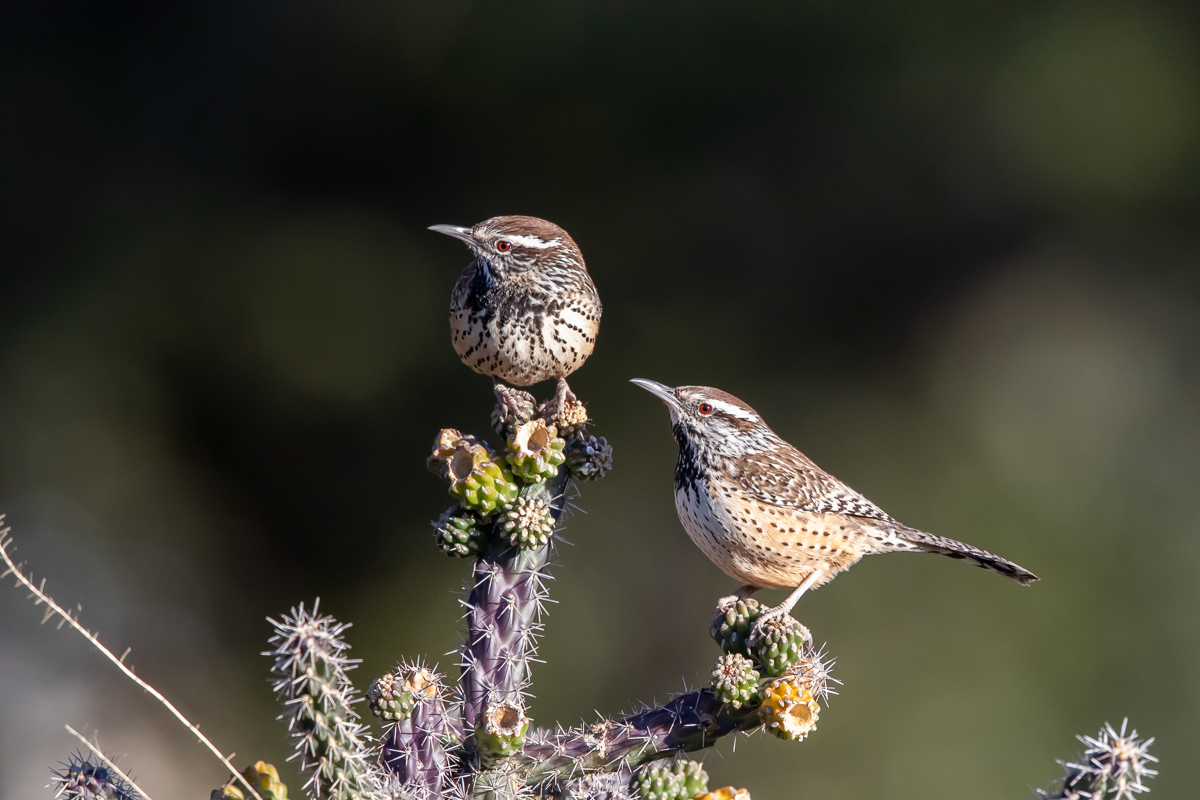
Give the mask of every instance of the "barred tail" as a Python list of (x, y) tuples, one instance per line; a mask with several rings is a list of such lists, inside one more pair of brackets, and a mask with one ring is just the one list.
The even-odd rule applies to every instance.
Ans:
[(923, 551), (941, 554), (953, 558), (967, 561), (985, 569), (993, 571), (1018, 582), (1022, 585), (1028, 585), (1039, 579), (1035, 574), (1016, 564), (979, 548), (952, 539), (905, 527), (897, 527), (894, 533), (898, 538), (916, 545)]

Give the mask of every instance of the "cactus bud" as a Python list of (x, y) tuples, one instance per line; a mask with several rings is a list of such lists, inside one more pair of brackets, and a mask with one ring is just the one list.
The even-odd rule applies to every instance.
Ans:
[(415, 704), (413, 695), (402, 688), (394, 673), (388, 673), (374, 681), (366, 693), (367, 702), (371, 713), (387, 722), (395, 722), (407, 718), (411, 713)]
[(768, 676), (775, 677), (783, 676), (790, 666), (798, 661), (805, 643), (811, 640), (811, 633), (791, 616), (777, 616), (758, 622), (753, 625), (748, 644), (750, 654)]
[(558, 438), (556, 428), (539, 419), (534, 419), (517, 427), (508, 440), (508, 451), (506, 459), (514, 474), (527, 483), (536, 483), (557, 475), (559, 466), (565, 462), (565, 440)]
[(551, 508), (542, 498), (530, 498), (522, 496), (505, 505), (497, 521), (497, 530), (509, 543), (522, 549), (530, 549), (545, 546), (553, 532), (554, 523)]
[(704, 793), (696, 796), (693, 800), (752, 800), (749, 793), (745, 788), (736, 789), (732, 786), (727, 786)]
[(743, 599), (729, 598), (718, 605), (710, 626), (710, 635), (721, 647), (726, 654), (733, 653), (750, 656), (747, 645), (754, 624), (766, 609), (757, 601), (751, 598)]
[(516, 703), (506, 700), (490, 703), (481, 715), (475, 730), (476, 745), (485, 768), (489, 768), (518, 751), (523, 746), (530, 722), (522, 707)]
[(760, 676), (750, 659), (737, 653), (732, 653), (721, 657), (717, 662), (712, 672), (713, 688), (721, 702), (737, 709), (758, 700), (758, 683)]
[[(250, 785), (254, 787), (263, 800), (287, 800), (287, 787), (281, 780), (275, 767), (260, 760), (243, 771), (242, 775)], [(236, 781), (232, 781), (221, 790), (214, 791), (212, 800), (244, 800), (252, 796), (245, 792), (241, 784)]]
[(699, 762), (682, 760), (667, 764), (650, 764), (639, 771), (631, 783), (632, 793), (640, 800), (686, 800), (707, 791), (708, 776)]
[(612, 468), (612, 447), (604, 437), (580, 436), (571, 441), (566, 450), (566, 466), (578, 480), (599, 480)]
[(432, 523), (435, 533), (435, 539), (438, 546), (446, 555), (458, 557), (468, 557), (481, 553), (486, 544), (487, 531), (479, 526), (481, 520), (476, 516), (457, 507), (452, 507), (442, 514), (438, 520)]
[(561, 406), (554, 397), (542, 404), (538, 411), (538, 416), (549, 425), (556, 427), (559, 433), (565, 437), (571, 437), (582, 431), (589, 421), (588, 415), (584, 404), (569, 396)]
[(801, 741), (815, 728), (819, 713), (819, 707), (813, 695), (810, 682), (799, 676), (789, 676), (776, 679), (762, 689), (760, 716), (765, 727), (778, 738), (791, 741)]

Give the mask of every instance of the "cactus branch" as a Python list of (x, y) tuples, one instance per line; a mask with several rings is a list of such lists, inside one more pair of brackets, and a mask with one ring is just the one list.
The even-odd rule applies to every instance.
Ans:
[(1054, 794), (1038, 791), (1045, 800), (1132, 800), (1134, 795), (1151, 791), (1142, 781), (1157, 776), (1157, 771), (1149, 767), (1149, 763), (1159, 761), (1147, 751), (1155, 738), (1140, 740), (1136, 729), (1127, 733), (1128, 721), (1126, 717), (1118, 731), (1108, 722), (1095, 737), (1081, 736), (1077, 737), (1087, 748), (1076, 764), (1060, 762), (1065, 771), (1062, 787)]
[[(9, 536), (10, 527), (0, 527), (0, 554), (6, 566), (6, 570), (0, 574), (1, 579), (11, 574), (16, 576), (17, 585), (24, 585), (36, 600), (35, 605), (45, 604), (47, 608), (42, 620), (43, 624), (56, 616), (61, 617), (58, 627), (67, 624), (79, 633), (117, 667), (124, 675), (157, 700), (190, 731), (236, 776), (237, 771), (228, 759), (208, 738), (156, 689), (135, 675), (131, 668), (123, 664), (128, 651), (119, 658), (100, 642), (97, 635), (82, 626), (76, 615), (65, 610), (44, 592), (45, 578), (38, 585), (34, 584), (32, 575), (22, 571), (22, 566), (12, 560), (9, 550), (12, 540)], [(239, 780), (256, 800), (263, 800), (254, 788), (239, 775)], [(3, 526), (5, 515), (0, 514), (0, 526)]]
[(64, 726), (67, 731), (89, 749), (93, 754), (141, 797), (145, 800), (151, 800), (150, 796), (129, 776), (123, 771), (96, 746), (68, 724)]

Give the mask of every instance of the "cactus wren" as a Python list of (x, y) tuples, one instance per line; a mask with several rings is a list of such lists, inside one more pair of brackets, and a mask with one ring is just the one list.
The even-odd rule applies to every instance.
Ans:
[[(497, 216), (469, 228), (437, 224), (429, 229), (463, 240), (475, 256), (454, 286), (450, 311), (453, 346), (463, 362), (476, 372), (522, 387), (555, 377), (558, 381), (556, 397), (560, 407), (568, 398), (574, 400), (565, 378), (581, 366), (593, 351), (601, 315), (601, 303), (579, 248), (565, 230), (545, 220), (524, 216)], [(498, 391), (502, 404), (506, 396)]]
[(708, 387), (685, 386), (674, 389), (652, 381), (637, 379), (631, 381), (662, 399), (669, 409), (679, 453), (675, 474), (675, 499), (678, 516), (690, 538), (723, 572), (745, 584), (736, 596), (744, 598), (761, 588), (794, 589), (785, 602), (768, 613), (787, 614), (805, 591), (826, 583), (868, 554), (894, 552), (930, 552), (964, 560), (1027, 585), (1038, 577), (1018, 565), (973, 546), (904, 526), (858, 493), (828, 473), (774, 433), (751, 407), (728, 393)]

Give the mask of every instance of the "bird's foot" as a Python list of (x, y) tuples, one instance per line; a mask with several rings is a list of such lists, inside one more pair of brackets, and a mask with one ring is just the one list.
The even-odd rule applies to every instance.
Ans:
[(496, 382), (494, 386), (494, 394), (497, 401), (497, 405), (492, 414), (492, 420), (493, 428), (501, 435), (505, 435), (507, 428), (520, 425), (528, 421), (534, 416), (536, 409), (536, 400), (531, 393)]
[(806, 642), (812, 642), (812, 635), (810, 630), (801, 623), (790, 616), (790, 608), (784, 604), (780, 604), (765, 611), (754, 620), (747, 643), (750, 648), (754, 648), (762, 636), (769, 635), (772, 629), (778, 629), (782, 626), (785, 630), (789, 628), (798, 631)]
[[(824, 573), (823, 569), (817, 569), (808, 576), (804, 582), (793, 591), (784, 602), (763, 612), (755, 621), (751, 636), (751, 642), (755, 639), (760, 631), (767, 630), (768, 623), (790, 616), (791, 611), (803, 594), (817, 583)], [(804, 628), (807, 640), (811, 641), (811, 634)]]
[(569, 388), (565, 379), (559, 378), (556, 394), (542, 405), (539, 410), (538, 415), (549, 424), (555, 426), (558, 433), (566, 438), (570, 438), (583, 429), (589, 420), (585, 406), (580, 402)]

